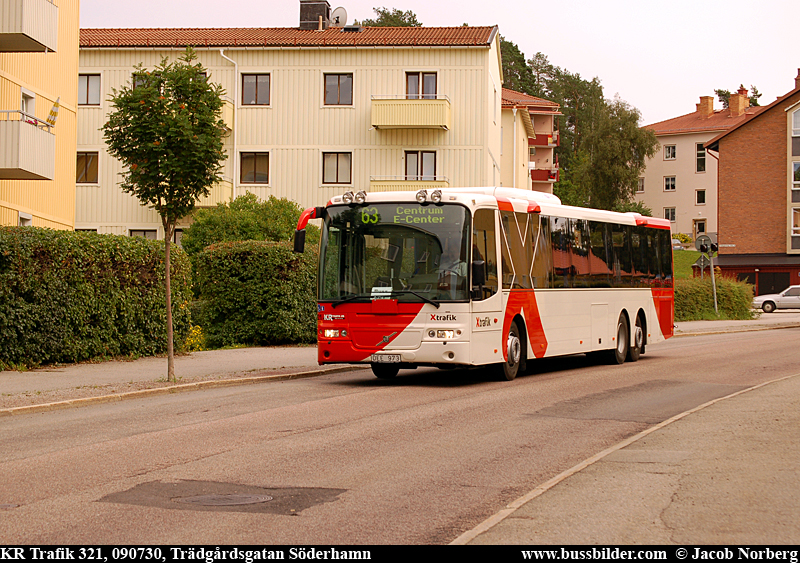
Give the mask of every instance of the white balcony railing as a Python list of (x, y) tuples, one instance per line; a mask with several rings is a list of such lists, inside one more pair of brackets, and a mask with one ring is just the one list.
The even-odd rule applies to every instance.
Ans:
[(55, 175), (55, 136), (50, 125), (44, 121), (21, 111), (7, 111), (0, 111), (0, 179), (52, 180)]
[(58, 30), (58, 7), (50, 0), (4, 0), (0, 5), (0, 52), (44, 52), (57, 50)]

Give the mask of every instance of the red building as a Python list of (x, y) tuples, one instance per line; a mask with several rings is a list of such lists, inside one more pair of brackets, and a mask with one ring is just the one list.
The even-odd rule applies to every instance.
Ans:
[(792, 285), (800, 284), (800, 68), (794, 89), (753, 115), (706, 143), (706, 149), (718, 152), (718, 234), (719, 256), (716, 262), (724, 274), (734, 275), (755, 285), (756, 294), (774, 293)]

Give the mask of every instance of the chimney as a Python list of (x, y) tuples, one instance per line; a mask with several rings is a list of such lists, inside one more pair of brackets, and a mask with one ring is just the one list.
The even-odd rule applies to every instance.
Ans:
[(736, 117), (742, 115), (749, 106), (749, 98), (747, 94), (747, 89), (742, 87), (735, 93), (731, 94), (729, 102), (729, 108), (731, 112), (730, 117)]
[(328, 0), (300, 0), (300, 23), (299, 28), (306, 30), (323, 30), (329, 28), (331, 8)]
[(796, 78), (795, 79), (795, 89), (799, 89), (800, 87), (800, 68), (798, 68), (798, 74)]
[(700, 103), (696, 105), (700, 118), (705, 119), (710, 117), (714, 114), (713, 101), (713, 96), (701, 96), (700, 99)]

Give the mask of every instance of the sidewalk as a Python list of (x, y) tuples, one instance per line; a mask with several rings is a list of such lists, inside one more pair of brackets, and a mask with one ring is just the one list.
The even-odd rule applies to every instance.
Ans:
[[(146, 392), (161, 393), (202, 387), (254, 383), (270, 378), (307, 377), (344, 369), (352, 369), (352, 366), (318, 366), (316, 346), (289, 346), (279, 347), (248, 348), (198, 352), (175, 358), (176, 385), (170, 385), (166, 380), (166, 359), (162, 357), (45, 367), (27, 372), (6, 371), (0, 372), (0, 416), (27, 412), (21, 408), (35, 405), (52, 405), (53, 409), (96, 401), (141, 396)], [(800, 327), (800, 310), (790, 310), (761, 315), (760, 319), (748, 321), (697, 321), (677, 323), (675, 337), (792, 327)], [(47, 410), (41, 406), (36, 411)], [(71, 404), (59, 404), (70, 400)]]

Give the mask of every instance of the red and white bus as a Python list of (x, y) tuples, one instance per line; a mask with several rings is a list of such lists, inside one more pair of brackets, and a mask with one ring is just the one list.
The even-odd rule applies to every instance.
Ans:
[(555, 195), (509, 188), (450, 188), (415, 192), (346, 193), (329, 201), (326, 207), (307, 208), (301, 217), (295, 237), (295, 251), (303, 251), (306, 225), (311, 218), (323, 218), (318, 281), (318, 363), (369, 363), (378, 378), (392, 378), (402, 369), (420, 366), (455, 367), (494, 365), (500, 378), (511, 380), (535, 358), (584, 353), (601, 356), (614, 363), (637, 360), (648, 345), (672, 336), (674, 307), (671, 236), (669, 220), (562, 205)]

